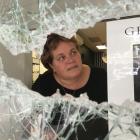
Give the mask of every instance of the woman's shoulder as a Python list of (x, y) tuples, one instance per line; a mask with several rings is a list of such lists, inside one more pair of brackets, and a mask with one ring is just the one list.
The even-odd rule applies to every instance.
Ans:
[(103, 75), (102, 74), (106, 75), (107, 73), (105, 69), (97, 67), (91, 67), (91, 74), (92, 74), (96, 75), (94, 74), (101, 75), (99, 74)]
[(45, 85), (52, 82), (54, 78), (53, 77), (53, 73), (48, 71), (47, 71), (42, 74), (40, 74), (34, 83), (33, 86), (38, 85), (43, 86), (45, 83)]
[(44, 72), (44, 73), (39, 75), (38, 79), (41, 80), (46, 80), (53, 79), (53, 73), (49, 71), (48, 71)]
[(35, 82), (34, 82), (32, 86), (32, 90), (36, 91), (45, 96), (49, 96), (53, 94), (56, 90), (56, 83), (53, 77), (53, 73), (47, 71), (47, 72), (44, 73), (39, 75), (39, 76)]
[(106, 70), (102, 69), (104, 68), (93, 67), (91, 68), (90, 77), (90, 81), (95, 81), (93, 82), (97, 81), (95, 82), (100, 83), (101, 79), (103, 81), (107, 81), (107, 74)]

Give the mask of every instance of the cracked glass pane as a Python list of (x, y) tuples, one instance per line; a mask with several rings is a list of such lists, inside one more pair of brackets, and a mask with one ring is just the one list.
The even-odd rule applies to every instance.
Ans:
[[(77, 136), (78, 132), (83, 138), (83, 133), (86, 132), (86, 126), (90, 124), (93, 125), (98, 121), (96, 125), (102, 121), (106, 125), (108, 121), (111, 122), (109, 131), (106, 131), (99, 137), (94, 136), (94, 140), (109, 140), (107, 139), (115, 140), (117, 139), (122, 140), (129, 138), (135, 140), (140, 138), (140, 132), (139, 128), (140, 124), (140, 108), (138, 103), (127, 101), (123, 104), (119, 106), (119, 105), (104, 103), (98, 104), (95, 102), (88, 100), (86, 93), (82, 96), (78, 98), (73, 98), (71, 95), (61, 96), (57, 90), (56, 94), (51, 97), (44, 98), (41, 95), (30, 90), (20, 81), (7, 76), (3, 69), (2, 61), (0, 58), (0, 138), (4, 140), (68, 140), (72, 139), (77, 140)], [(32, 0), (30, 1), (26, 0), (22, 1), (18, 0), (1, 0), (0, 9), (0, 41), (4, 46), (7, 49), (14, 55), (35, 50), (40, 54), (46, 40), (47, 35), (53, 32), (58, 33), (67, 37), (72, 37), (78, 29), (83, 28), (92, 27), (97, 22), (106, 19), (117, 18), (139, 14), (140, 10), (140, 0), (106, 0), (104, 1), (100, 0), (96, 1), (90, 0), (70, 0)], [(89, 139), (93, 139), (89, 133)], [(104, 124), (107, 130), (109, 128)], [(98, 130), (99, 135), (101, 130)]]
[[(86, 131), (86, 123), (90, 122), (93, 126), (96, 120), (103, 121), (99, 119), (102, 118), (105, 120), (109, 120), (112, 122), (112, 126), (110, 130), (104, 139), (105, 140), (109, 138), (111, 139), (123, 139), (129, 136), (134, 139), (139, 138), (139, 132), (140, 118), (139, 120), (140, 113), (139, 104), (135, 102), (128, 101), (120, 106), (113, 104), (104, 103), (98, 104), (95, 102), (88, 100), (86, 93), (78, 98), (73, 98), (71, 95), (61, 96), (58, 91), (51, 97), (43, 97), (37, 93), (36, 94), (32, 91), (28, 89), (18, 80), (9, 77), (3, 72), (1, 72), (0, 79), (0, 91), (1, 95), (0, 106), (0, 137), (4, 140), (20, 140), (18, 139), (25, 140), (48, 140), (57, 139), (64, 140), (62, 139), (69, 140), (78, 131), (82, 132)], [(97, 139), (103, 139), (103, 137), (98, 138)], [(92, 123), (89, 121), (94, 120)], [(107, 116), (109, 112), (109, 117)]]
[(41, 49), (45, 42), (47, 35), (53, 32), (58, 33), (67, 37), (72, 37), (78, 29), (82, 28), (93, 27), (95, 23), (104, 19), (117, 18), (125, 16), (135, 15), (139, 14), (140, 5), (136, 4), (139, 3), (139, 0), (117, 0), (119, 1), (113, 0), (97, 1), (87, 0), (89, 1), (79, 0), (75, 1), (75, 0), (70, 1), (58, 0), (60, 1), (52, 0), (54, 1), (42, 0), (33, 0), (29, 2), (26, 0), (25, 1), (15, 0), (6, 1), (2, 0), (1, 2), (0, 29), (0, 42), (9, 50), (15, 55), (21, 53), (29, 51), (36, 48), (41, 54)]

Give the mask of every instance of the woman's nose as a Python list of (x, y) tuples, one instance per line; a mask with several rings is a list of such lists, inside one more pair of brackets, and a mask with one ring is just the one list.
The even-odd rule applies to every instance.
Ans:
[(66, 58), (67, 62), (73, 62), (73, 57), (70, 55), (69, 54)]

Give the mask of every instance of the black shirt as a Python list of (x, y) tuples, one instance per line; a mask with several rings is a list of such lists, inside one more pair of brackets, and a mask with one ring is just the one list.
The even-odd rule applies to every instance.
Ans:
[[(84, 86), (79, 89), (75, 90), (75, 91), (64, 87), (58, 83), (55, 79), (53, 75), (53, 73), (48, 71), (38, 77), (38, 78), (35, 82), (32, 87), (33, 90), (38, 92), (44, 96), (49, 96), (53, 95), (56, 91), (58, 89), (59, 89), (61, 94), (64, 95), (67, 93), (70, 94), (75, 97), (79, 97), (82, 94), (86, 92), (89, 98), (89, 99), (97, 102), (100, 103), (104, 101), (107, 101), (107, 76), (106, 72), (102, 69), (98, 68), (91, 68), (91, 70), (89, 78), (87, 82)], [(85, 131), (81, 125), (79, 127), (78, 125), (77, 133), (72, 133), (72, 134), (69, 138), (69, 140), (76, 140), (76, 134), (78, 138), (78, 140), (91, 140), (96, 139), (101, 140), (105, 137), (108, 132), (108, 122), (102, 118), (96, 118), (84, 123), (84, 124), (86, 131)], [(56, 117), (59, 118), (59, 115)]]
[(75, 97), (79, 97), (81, 95), (79, 94), (87, 93), (88, 96), (90, 100), (96, 101), (96, 102), (100, 103), (104, 101), (107, 101), (107, 76), (106, 72), (102, 69), (98, 68), (91, 68), (91, 70), (89, 78), (86, 84), (82, 87), (76, 90), (72, 90), (64, 87), (58, 83), (55, 79), (53, 75), (53, 73), (48, 71), (38, 77), (38, 78), (35, 82), (32, 87), (33, 90), (38, 92), (44, 96), (50, 96), (55, 93), (57, 89), (59, 89), (61, 94), (64, 95), (67, 93), (70, 94)]

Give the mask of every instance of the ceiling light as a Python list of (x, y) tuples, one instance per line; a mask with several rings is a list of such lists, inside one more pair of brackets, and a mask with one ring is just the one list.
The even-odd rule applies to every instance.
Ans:
[(96, 48), (99, 48), (97, 49), (102, 50), (107, 49), (106, 45), (97, 45)]

